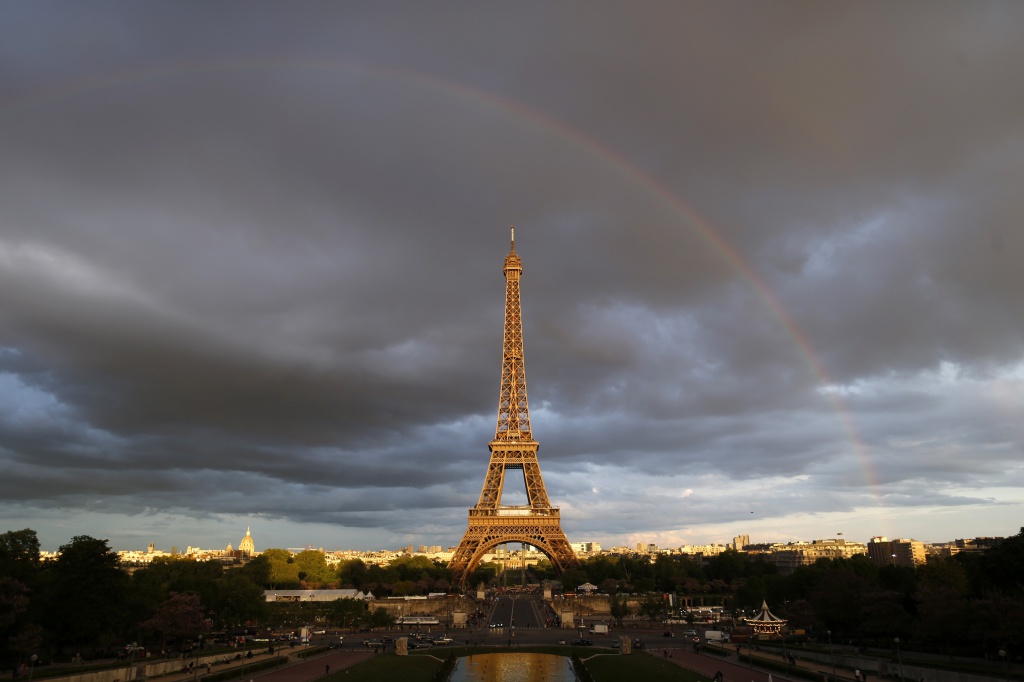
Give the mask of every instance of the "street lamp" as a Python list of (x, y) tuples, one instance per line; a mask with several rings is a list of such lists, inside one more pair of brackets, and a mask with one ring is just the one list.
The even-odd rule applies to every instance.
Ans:
[(900, 640), (897, 636), (894, 641), (897, 651), (898, 662), (899, 666), (899, 676), (902, 681), (904, 677), (901, 657), (900, 646)]
[(134, 646), (131, 649), (128, 667), (125, 674), (125, 679), (128, 680), (132, 679), (131, 670), (134, 664), (134, 661), (136, 650)]
[(199, 663), (199, 659), (201, 654), (203, 638), (201, 634), (198, 637), (198, 646), (196, 656), (195, 666), (194, 671), (194, 676), (193, 678), (195, 681), (198, 677)]
[(1004, 664), (1004, 680), (1008, 681), (1008, 662), (1007, 653), (1005, 649), (1001, 649), (997, 652), (1002, 659)]
[(38, 654), (32, 654), (30, 658), (31, 665), (30, 667), (29, 682), (31, 682), (34, 671), (34, 668), (38, 659)]
[(789, 673), (789, 667), (790, 667), (788, 654), (786, 646), (786, 635), (780, 629), (780, 633), (782, 637), (783, 651), (784, 659), (786, 670), (787, 676)]
[(830, 655), (832, 666), (832, 682), (835, 682), (836, 678), (836, 669), (835, 664), (834, 651), (832, 647), (831, 632), (830, 630), (827, 630), (827, 635), (828, 635)]

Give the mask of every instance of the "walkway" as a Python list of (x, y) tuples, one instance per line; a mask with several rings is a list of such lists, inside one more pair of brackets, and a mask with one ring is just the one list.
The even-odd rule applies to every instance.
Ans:
[[(670, 662), (712, 679), (716, 672), (723, 673), (723, 682), (770, 682), (793, 682), (797, 680), (803, 682), (804, 678), (791, 678), (781, 672), (764, 670), (756, 666), (757, 658), (785, 665), (785, 660), (782, 655), (764, 651), (755, 652), (753, 662), (739, 662), (736, 653), (730, 653), (725, 657), (714, 654), (701, 654), (693, 653), (692, 649), (680, 648), (668, 648)], [(830, 677), (832, 670), (826, 670), (820, 662), (796, 659), (794, 667), (815, 672), (823, 677)], [(649, 646), (644, 650), (651, 655), (664, 656), (666, 651), (665, 647)], [(844, 678), (840, 669), (836, 679), (843, 682)], [(852, 676), (844, 679), (849, 682), (853, 682)], [(746, 647), (743, 653), (746, 657)]]
[[(263, 682), (310, 682), (325, 676), (328, 671), (335, 672), (371, 658), (375, 655), (372, 651), (364, 649), (333, 649), (305, 660), (282, 653), (280, 666), (242, 674), (243, 662), (232, 663), (214, 668), (212, 674), (220, 674), (230, 670), (239, 670), (239, 679), (256, 680)], [(201, 669), (200, 674), (190, 673), (177, 673), (154, 678), (160, 682), (202, 682), (204, 676)], [(263, 654), (251, 660), (264, 660), (271, 655)]]

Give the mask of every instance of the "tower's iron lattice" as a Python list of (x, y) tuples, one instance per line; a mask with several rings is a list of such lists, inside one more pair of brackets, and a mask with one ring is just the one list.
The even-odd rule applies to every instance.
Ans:
[[(522, 333), (520, 296), (521, 259), (515, 251), (513, 227), (510, 252), (505, 259), (506, 294), (501, 382), (495, 438), (489, 443), (490, 459), (484, 483), (477, 505), (469, 509), (468, 528), (449, 565), (455, 583), (463, 587), (485, 554), (497, 545), (512, 542), (530, 544), (545, 554), (559, 573), (572, 566), (578, 565), (578, 561), (560, 525), (560, 509), (551, 506), (541, 474), (537, 457), (539, 444), (533, 439), (528, 408)], [(501, 505), (506, 470), (522, 470), (528, 503), (521, 506)]]

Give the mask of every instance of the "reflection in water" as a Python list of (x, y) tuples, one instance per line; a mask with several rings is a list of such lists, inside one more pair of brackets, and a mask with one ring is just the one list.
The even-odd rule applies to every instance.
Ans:
[(450, 682), (573, 682), (575, 679), (569, 658), (550, 654), (512, 653), (495, 653), (458, 658), (455, 670), (449, 678)]

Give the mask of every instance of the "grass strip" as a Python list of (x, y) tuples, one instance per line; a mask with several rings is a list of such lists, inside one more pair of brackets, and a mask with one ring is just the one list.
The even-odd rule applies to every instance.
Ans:
[(634, 652), (629, 655), (610, 654), (597, 656), (585, 661), (585, 665), (595, 682), (620, 682), (624, 680), (638, 679), (647, 682), (708, 682), (708, 678), (680, 667), (667, 659), (642, 652)]
[(401, 656), (385, 655), (375, 657), (333, 673), (323, 678), (324, 682), (430, 682), (444, 663), (430, 656)]

